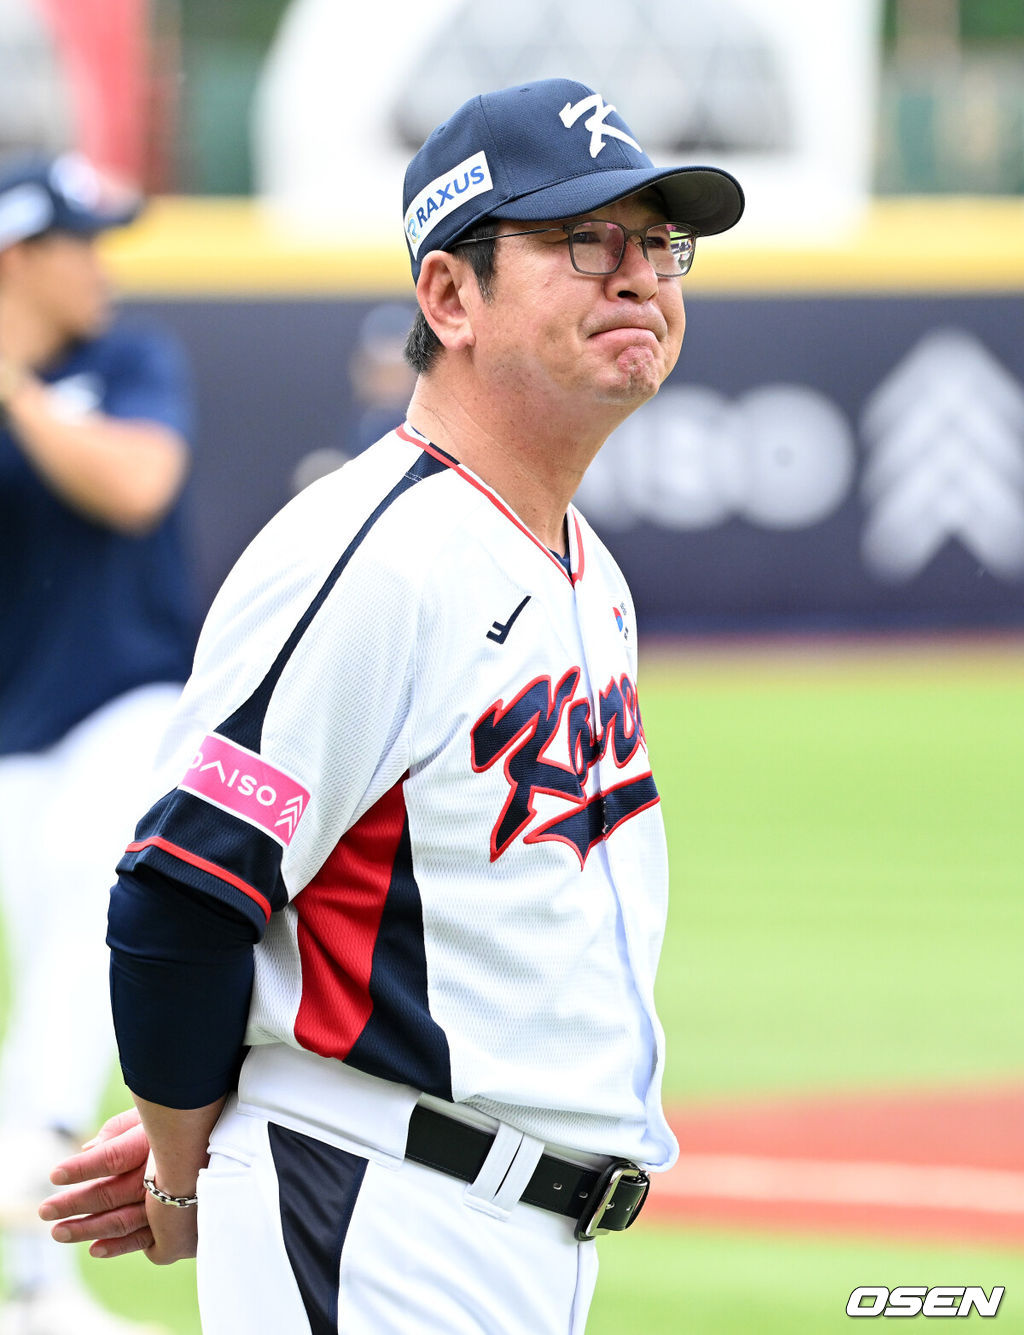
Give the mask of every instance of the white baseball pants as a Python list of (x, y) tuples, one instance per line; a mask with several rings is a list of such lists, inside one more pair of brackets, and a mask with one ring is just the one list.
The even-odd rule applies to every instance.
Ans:
[(522, 1204), (494, 1211), (463, 1182), (416, 1164), (366, 1151), (368, 1158), (271, 1122), (262, 1112), (230, 1105), (213, 1133), (210, 1166), (200, 1175), (198, 1290), (204, 1335), (442, 1335), (582, 1335), (598, 1272), (595, 1243), (576, 1243), (571, 1220)]

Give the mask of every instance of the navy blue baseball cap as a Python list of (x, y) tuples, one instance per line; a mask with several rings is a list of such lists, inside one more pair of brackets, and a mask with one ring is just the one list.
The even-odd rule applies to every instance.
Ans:
[(611, 104), (587, 85), (568, 79), (546, 79), (476, 96), (465, 103), (431, 134), (407, 168), (404, 190), (405, 229), (415, 280), (425, 254), (445, 249), (483, 218), (541, 221), (582, 215), (645, 188), (657, 186), (670, 219), (690, 226), (699, 234), (719, 233), (733, 226), (743, 213), (744, 197), (738, 182), (726, 171), (706, 166), (656, 167)]
[(93, 236), (107, 229), (128, 224), (136, 218), (142, 207), (142, 197), (135, 191), (104, 176), (81, 154), (69, 152), (55, 157), (30, 156), (0, 164), (0, 249), (51, 231), (58, 231), (84, 236)]

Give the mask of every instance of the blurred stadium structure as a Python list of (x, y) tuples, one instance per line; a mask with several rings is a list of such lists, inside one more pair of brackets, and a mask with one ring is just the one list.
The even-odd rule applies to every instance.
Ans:
[(357, 450), (401, 413), (397, 333), (412, 296), (398, 222), (400, 178), (411, 148), (473, 89), (566, 71), (618, 102), (654, 160), (703, 159), (734, 168), (748, 192), (748, 215), (734, 233), (702, 244), (686, 289), (692, 337), (662, 394), (615, 434), (586, 479), (579, 499), (631, 579), (648, 629), (1024, 626), (1024, 570), (1024, 9), (1019, 0), (687, 0), (656, 8), (636, 0), (390, 1), (384, 14), (328, 0), (260, 0), (212, 5), (205, 0), (0, 0), (0, 147), (76, 145), (165, 198), (129, 236), (109, 243), (130, 301), (173, 322), (196, 351), (203, 436), (196, 476), (200, 565), (208, 593), (255, 529), (301, 485)]
[(66, 147), (79, 148), (110, 171), (151, 188), (164, 188), (172, 183), (167, 157), (173, 132), (173, 96), (169, 95), (167, 64), (175, 49), (165, 47), (160, 7), (137, 0), (0, 0), (0, 152), (11, 153), (36, 148), (49, 151)]
[[(290, 218), (322, 227), (365, 225), (374, 201), (387, 197), (410, 155), (449, 111), (481, 88), (508, 86), (526, 79), (561, 75), (580, 79), (623, 109), (631, 127), (654, 160), (710, 160), (736, 172), (748, 193), (746, 225), (793, 242), (858, 220), (870, 187), (880, 0), (833, 0), (825, 7), (802, 0), (775, 0), (769, 13), (759, 0), (686, 0), (653, 9), (645, 0), (524, 0), (500, 10), (486, 0), (440, 0), (427, 8), (415, 0), (391, 0), (388, 19), (398, 35), (368, 63), (364, 52), (376, 42), (377, 19), (348, 12), (330, 0), (294, 0), (277, 35), (259, 90), (254, 142), (255, 166), (262, 193)], [(793, 209), (794, 198), (813, 199), (813, 207)], [(344, 165), (340, 172), (323, 170), (333, 159)]]
[(945, 192), (1017, 195), (1024, 191), (1024, 8), (1014, 0), (889, 0), (886, 7), (875, 186), (879, 193)]
[[(657, 125), (671, 124), (660, 146), (670, 152), (777, 151), (797, 132), (790, 65), (841, 71), (818, 118), (824, 132), (836, 135), (835, 98), (843, 83), (869, 80), (856, 94), (870, 98), (875, 129), (867, 173), (876, 192), (1018, 193), (1024, 189), (1024, 10), (1017, 0), (855, 0), (827, 5), (798, 0), (768, 7), (753, 0), (687, 0), (662, 8), (626, 1), (525, 0), (499, 9), (483, 0), (440, 0), (430, 7), (393, 0), (385, 15), (326, 0), (246, 0), (245, 4), (210, 4), (205, 0), (0, 0), (0, 150), (29, 142), (52, 147), (73, 141), (108, 165), (134, 174), (151, 189), (190, 194), (250, 194), (260, 172), (249, 126), (268, 60), (314, 15), (327, 35), (339, 24), (340, 41), (325, 44), (343, 98), (342, 66), (357, 63), (389, 98), (388, 112), (405, 145), (412, 143), (472, 86), (497, 85), (577, 65), (579, 76), (620, 96), (640, 137), (654, 145)], [(357, 103), (337, 130), (339, 149), (375, 110)], [(778, 32), (789, 26), (814, 38), (809, 48), (778, 46)], [(852, 22), (859, 23), (870, 39), (867, 50), (851, 45)]]

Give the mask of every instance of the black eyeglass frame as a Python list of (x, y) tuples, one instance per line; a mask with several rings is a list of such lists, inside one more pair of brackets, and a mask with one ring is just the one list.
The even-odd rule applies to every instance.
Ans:
[[(645, 261), (651, 263), (647, 250), (648, 234), (653, 229), (667, 226), (688, 236), (692, 244), (687, 265), (677, 273), (660, 273), (654, 269), (657, 279), (671, 279), (685, 276), (691, 270), (696, 248), (697, 231), (691, 227), (670, 223), (654, 223), (643, 229), (628, 229), (623, 224), (607, 219), (594, 218), (509, 233), (497, 233), (492, 237), (469, 238), (452, 242), (448, 249), (453, 250), (459, 247), (506, 239), (562, 231), (567, 237), (571, 265), (577, 273), (590, 277), (606, 277), (617, 272), (625, 259), (627, 245), (633, 237), (638, 237)], [(584, 269), (577, 263), (573, 243), (573, 231), (590, 222), (598, 222), (617, 227), (623, 235), (622, 249), (618, 261), (612, 269), (603, 271), (593, 271)]]

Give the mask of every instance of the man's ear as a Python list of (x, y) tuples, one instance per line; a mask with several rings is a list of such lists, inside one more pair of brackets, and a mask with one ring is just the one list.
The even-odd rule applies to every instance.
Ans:
[(475, 341), (472, 314), (474, 308), (481, 300), (479, 286), (471, 268), (467, 263), (446, 252), (434, 250), (424, 257), (416, 289), (417, 299), (427, 322), (444, 347), (453, 350), (471, 347)]
[(20, 266), (24, 248), (24, 243), (16, 242), (0, 250), (0, 281)]

